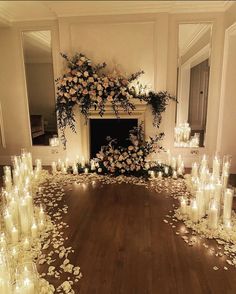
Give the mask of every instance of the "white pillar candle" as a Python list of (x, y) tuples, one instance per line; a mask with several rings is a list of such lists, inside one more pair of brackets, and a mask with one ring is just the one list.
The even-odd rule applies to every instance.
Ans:
[(42, 163), (41, 159), (37, 159), (35, 160), (36, 166), (36, 168), (39, 173), (42, 169)]
[(61, 167), (62, 163), (61, 159), (59, 158), (57, 163), (57, 167), (58, 171), (61, 171)]
[(150, 171), (150, 176), (151, 178), (155, 178), (155, 174), (154, 171)]
[(25, 199), (23, 199), (25, 198), (21, 199), (19, 207), (20, 220), (21, 228), (22, 233), (27, 235), (29, 231), (29, 220), (27, 204)]
[(38, 225), (40, 231), (42, 231), (43, 230), (45, 225), (43, 220), (41, 220)]
[(224, 194), (224, 199), (223, 216), (223, 220), (226, 221), (231, 219), (232, 208), (233, 194), (233, 190), (229, 189), (227, 189)]
[(91, 171), (94, 171), (96, 169), (94, 160), (91, 160)]
[(177, 166), (176, 158), (174, 157), (172, 157), (171, 162), (171, 166), (173, 170), (176, 170)]
[(208, 214), (208, 227), (211, 229), (217, 229), (218, 225), (218, 217), (219, 219), (218, 211), (218, 207), (217, 203), (213, 202), (210, 206)]
[(199, 213), (197, 203), (195, 199), (194, 199), (191, 204), (191, 219), (193, 222), (197, 222), (199, 218)]
[(180, 202), (181, 206), (180, 209), (182, 214), (186, 214), (187, 212), (187, 203), (185, 198), (183, 197), (182, 196)]
[(215, 184), (214, 199), (217, 203), (221, 203), (222, 186), (222, 185), (219, 181), (218, 183)]
[(11, 233), (11, 232), (13, 225), (12, 215), (10, 214), (8, 210), (7, 209), (4, 217), (4, 219), (6, 230), (6, 232), (10, 237)]
[(11, 231), (11, 240), (13, 244), (18, 243), (19, 239), (19, 232), (18, 231), (14, 226)]
[(52, 170), (52, 174), (56, 174), (57, 170), (57, 167), (56, 162), (52, 162), (51, 166)]
[(44, 221), (45, 217), (45, 215), (42, 205), (40, 205), (39, 214), (39, 219), (40, 221)]
[(27, 207), (28, 212), (29, 222), (31, 222), (33, 217), (33, 201), (32, 197), (29, 193), (28, 191), (26, 194), (26, 195), (25, 199)]
[(177, 173), (174, 169), (172, 177), (173, 179), (177, 179)]
[(22, 291), (22, 293), (27, 294), (35, 294), (35, 289), (33, 281), (27, 277), (23, 280)]
[(222, 169), (222, 174), (227, 173), (229, 174), (230, 167), (230, 163), (229, 162), (225, 162)]
[(220, 174), (220, 161), (216, 156), (213, 160), (213, 172), (212, 172), (214, 177), (217, 178), (219, 178)]
[(85, 174), (88, 174), (89, 171), (88, 168), (85, 168), (84, 171)]
[(225, 220), (224, 225), (224, 227), (226, 231), (230, 231), (232, 228), (231, 224), (231, 220)]
[(81, 162), (81, 168), (84, 168), (85, 166), (85, 161), (84, 157), (82, 157)]
[(23, 242), (23, 246), (24, 250), (30, 250), (30, 243), (28, 238), (25, 238)]
[(196, 199), (197, 205), (199, 209), (199, 217), (204, 217), (206, 210), (205, 204), (204, 193), (202, 189), (198, 189), (196, 192)]
[(76, 175), (78, 174), (78, 169), (77, 164), (75, 161), (73, 164), (72, 170), (73, 168), (73, 174)]
[(228, 172), (226, 172), (222, 174), (222, 181), (223, 189), (226, 189), (228, 185), (228, 180), (229, 176)]
[(37, 238), (38, 234), (38, 228), (35, 222), (34, 221), (31, 227), (31, 235), (33, 238)]
[(162, 179), (162, 172), (160, 170), (158, 173), (158, 179)]
[(167, 176), (169, 172), (169, 167), (167, 166), (165, 166), (164, 171), (164, 172)]
[(201, 168), (207, 168), (208, 161), (206, 156), (204, 153), (201, 163)]

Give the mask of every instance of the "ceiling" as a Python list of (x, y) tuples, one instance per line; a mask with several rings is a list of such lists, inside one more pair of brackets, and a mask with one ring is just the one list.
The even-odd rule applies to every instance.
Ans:
[(29, 32), (24, 32), (23, 35), (23, 42), (24, 54), (25, 62), (28, 63), (52, 63), (51, 44), (51, 32), (49, 31), (31, 31)]
[(62, 17), (89, 15), (105, 15), (126, 14), (149, 13), (167, 12), (172, 13), (176, 13), (207, 12), (205, 11), (214, 12), (225, 11), (234, 1), (0, 1), (0, 26), (6, 26), (11, 25), (13, 22), (31, 20), (39, 20), (56, 19)]

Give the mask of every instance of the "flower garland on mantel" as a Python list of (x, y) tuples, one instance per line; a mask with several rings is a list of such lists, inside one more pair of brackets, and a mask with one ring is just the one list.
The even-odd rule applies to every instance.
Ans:
[[(176, 101), (176, 98), (165, 91), (157, 92), (151, 91), (147, 91), (147, 87), (140, 84), (137, 80), (145, 72), (141, 71), (134, 73), (127, 77), (120, 75), (104, 74), (105, 63), (93, 65), (91, 60), (81, 53), (77, 53), (70, 58), (65, 54), (60, 55), (66, 60), (67, 66), (66, 71), (61, 77), (56, 80), (57, 90), (57, 97), (56, 108), (58, 121), (58, 125), (61, 131), (61, 139), (65, 148), (66, 146), (65, 128), (68, 127), (74, 132), (76, 132), (74, 106), (78, 105), (83, 116), (84, 114), (86, 121), (89, 117), (91, 109), (97, 110), (101, 118), (105, 112), (105, 106), (108, 101), (111, 105), (113, 110), (117, 118), (119, 117), (119, 110), (121, 109), (129, 114), (136, 108), (130, 99), (137, 99), (151, 105), (153, 117), (153, 125), (159, 127), (161, 120), (161, 115), (165, 110), (170, 100)], [(137, 87), (133, 86), (135, 81), (137, 81)]]

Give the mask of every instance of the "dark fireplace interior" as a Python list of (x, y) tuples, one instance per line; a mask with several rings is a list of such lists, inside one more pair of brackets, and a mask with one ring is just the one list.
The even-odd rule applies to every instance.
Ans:
[(107, 142), (106, 138), (109, 136), (114, 139), (117, 139), (119, 145), (124, 147), (128, 146), (129, 142), (130, 141), (126, 140), (129, 136), (129, 132), (132, 128), (137, 126), (138, 124), (138, 120), (136, 119), (90, 119), (90, 158), (94, 158), (99, 151), (100, 151), (101, 147), (102, 146), (107, 144)]

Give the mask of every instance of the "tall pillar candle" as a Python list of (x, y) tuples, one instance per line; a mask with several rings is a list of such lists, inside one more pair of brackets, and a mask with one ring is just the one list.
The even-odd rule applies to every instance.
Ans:
[(208, 225), (210, 229), (217, 229), (218, 225), (219, 214), (218, 213), (218, 207), (217, 203), (213, 202), (212, 203), (210, 206), (208, 214)]
[(223, 218), (224, 222), (231, 219), (232, 208), (233, 194), (233, 190), (231, 189), (227, 189), (224, 194), (224, 201), (223, 214)]

